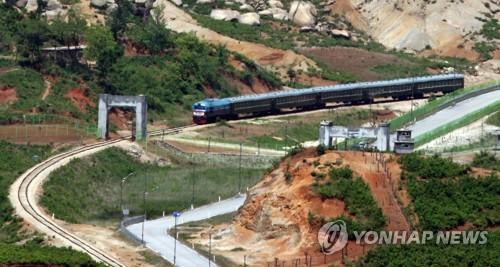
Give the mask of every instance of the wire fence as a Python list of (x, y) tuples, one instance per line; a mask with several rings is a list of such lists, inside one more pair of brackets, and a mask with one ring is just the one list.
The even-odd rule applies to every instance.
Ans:
[(65, 124), (40, 124), (36, 125), (28, 124), (24, 124), (4, 125), (0, 126), (0, 139), (7, 140), (18, 143), (28, 142), (33, 143), (42, 143), (76, 141), (88, 138), (92, 138), (96, 137), (97, 130), (97, 126), (87, 124), (71, 123), (67, 123)]
[(0, 139), (6, 140), (18, 143), (39, 143), (62, 142), (78, 141), (83, 139), (96, 137), (98, 133), (96, 123), (91, 123), (70, 121), (52, 114), (20, 114), (0, 121)]
[(441, 136), (459, 128), (467, 125), (483, 117), (496, 111), (500, 110), (500, 101), (497, 101), (483, 108), (476, 111), (470, 113), (458, 119), (441, 126), (433, 130), (419, 136), (415, 140), (415, 146), (417, 147), (429, 142)]

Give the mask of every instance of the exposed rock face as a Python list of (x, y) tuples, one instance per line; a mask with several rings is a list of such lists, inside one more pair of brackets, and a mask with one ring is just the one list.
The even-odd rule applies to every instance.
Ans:
[(53, 21), (57, 19), (58, 17), (60, 18), (64, 18), (67, 14), (67, 10), (62, 9), (58, 8), (59, 9), (52, 10), (48, 10), (43, 13), (45, 17), (46, 17), (48, 21)]
[(317, 13), (315, 6), (310, 2), (297, 1), (293, 1), (291, 5), (290, 10), (288, 15), (290, 20), (297, 24), (301, 26), (314, 26), (316, 19), (315, 17)]
[(212, 19), (229, 21), (238, 20), (239, 16), (240, 18), (240, 13), (237, 11), (229, 10), (213, 9), (211, 12), (210, 16)]
[(116, 3), (108, 3), (108, 8), (107, 6), (106, 12), (108, 15), (115, 11), (117, 8), (118, 7)]
[(212, 3), (216, 0), (197, 0), (196, 4), (201, 4)]
[(426, 33), (418, 29), (414, 28), (408, 31), (406, 35), (399, 39), (399, 41), (395, 44), (395, 48), (398, 49), (407, 49), (415, 51), (421, 51), (427, 48), (431, 48), (435, 46), (434, 45), (429, 35)]
[(60, 5), (59, 1), (55, 0), (49, 0), (47, 4), (46, 9), (48, 11), (59, 9), (61, 8), (61, 3)]
[(247, 4), (244, 4), (239, 7), (240, 10), (244, 10), (253, 11), (254, 9), (253, 7)]
[(282, 8), (284, 7), (282, 3), (280, 1), (274, 0), (269, 0), (268, 3), (269, 7), (274, 8)]
[(260, 15), (267, 15), (271, 16), (276, 19), (281, 20), (287, 20), (288, 18), (288, 13), (287, 11), (280, 8), (270, 8), (259, 12)]
[(29, 0), (20, 0), (16, 2), (16, 6), (20, 8), (25, 7), (28, 1)]
[(334, 29), (330, 31), (333, 36), (340, 37), (348, 39), (351, 37), (349, 32), (346, 30), (342, 30)]
[(105, 6), (107, 2), (106, 0), (91, 0), (91, 5), (92, 5), (96, 7), (101, 8)]
[(463, 43), (466, 35), (480, 31), (484, 22), (480, 20), (486, 19), (484, 13), (488, 13), (500, 20), (500, 13), (491, 10), (496, 5), (491, 0), (446, 1), (423, 1), (377, 0), (370, 1), (358, 0), (348, 0), (356, 8), (355, 12), (346, 13), (351, 22), (361, 19), (364, 23), (359, 24), (353, 23), (357, 27), (366, 31), (370, 34), (379, 42), (390, 48), (407, 49), (418, 51), (430, 47), (438, 51), (455, 51), (458, 45)]
[(172, 2), (178, 6), (181, 6), (182, 4), (182, 0), (172, 0)]
[(251, 13), (246, 13), (241, 15), (238, 20), (239, 22), (240, 23), (250, 25), (260, 25), (260, 15), (254, 12), (249, 12)]
[(33, 12), (37, 10), (38, 9), (38, 5), (37, 0), (28, 0), (27, 4), (26, 4), (25, 8), (27, 12)]

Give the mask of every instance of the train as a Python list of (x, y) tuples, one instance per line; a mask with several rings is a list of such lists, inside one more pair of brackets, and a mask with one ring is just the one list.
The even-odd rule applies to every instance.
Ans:
[(281, 109), (316, 109), (325, 107), (329, 103), (339, 103), (350, 104), (373, 103), (375, 98), (391, 98), (395, 100), (404, 100), (412, 98), (423, 98), (425, 94), (438, 93), (446, 94), (464, 87), (464, 76), (460, 74), (441, 74), (437, 75), (370, 82), (363, 82), (337, 85), (313, 87), (305, 89), (295, 89), (273, 92), (224, 98), (215, 98), (205, 99), (192, 105), (193, 123), (198, 124), (212, 123), (221, 120), (229, 120), (236, 119), (242, 114), (262, 115), (279, 113)]

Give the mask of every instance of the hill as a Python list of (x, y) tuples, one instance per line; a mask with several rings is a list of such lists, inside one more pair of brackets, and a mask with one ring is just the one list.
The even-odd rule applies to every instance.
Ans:
[[(473, 170), (437, 156), (428, 158), (415, 155), (398, 157), (393, 155), (350, 151), (328, 151), (322, 156), (322, 150), (310, 148), (285, 158), (266, 174), (262, 180), (248, 191), (246, 203), (239, 209), (231, 224), (223, 224), (197, 234), (191, 234), (191, 242), (207, 245), (207, 234), (212, 233), (212, 250), (239, 264), (246, 257), (246, 264), (258, 266), (277, 258), (279, 262), (292, 263), (306, 254), (314, 264), (333, 263), (337, 264), (349, 262), (357, 266), (365, 264), (376, 266), (378, 262), (393, 263), (397, 261), (404, 261), (412, 265), (430, 258), (434, 262), (439, 261), (439, 251), (446, 251), (465, 257), (469, 252), (472, 256), (462, 260), (466, 262), (491, 265), (496, 260), (493, 255), (477, 246), (450, 246), (431, 244), (418, 246), (379, 246), (356, 244), (352, 231), (387, 230), (391, 231), (432, 230), (465, 230), (486, 229), (491, 230), (488, 248), (498, 247), (497, 234), (498, 214), (494, 203), (499, 201), (494, 189), (499, 178), (487, 171), (477, 169)], [(322, 255), (317, 239), (318, 230), (325, 222), (340, 220), (346, 222), (349, 240), (345, 254)], [(412, 251), (422, 251), (418, 256), (412, 256), (413, 262), (407, 261), (403, 256)], [(363, 259), (356, 260), (372, 249)], [(380, 157), (382, 164), (376, 164)]]

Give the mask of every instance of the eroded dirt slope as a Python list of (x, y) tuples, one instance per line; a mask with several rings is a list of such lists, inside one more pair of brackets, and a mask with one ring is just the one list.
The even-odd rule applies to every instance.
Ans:
[[(377, 170), (377, 162), (374, 154), (349, 151), (331, 151), (324, 155), (318, 157), (314, 156), (315, 149), (305, 149), (294, 157), (288, 158), (281, 163), (278, 168), (271, 171), (254, 187), (249, 191), (247, 201), (239, 211), (233, 223), (229, 225), (221, 225), (212, 230), (213, 236), (212, 249), (238, 263), (242, 263), (245, 254), (247, 264), (258, 266), (276, 258), (282, 261), (290, 262), (303, 256), (305, 252), (313, 256), (313, 262), (320, 263), (324, 261), (338, 264), (341, 260), (341, 253), (336, 253), (325, 258), (319, 250), (317, 240), (317, 233), (320, 225), (311, 225), (308, 219), (309, 211), (328, 219), (342, 214), (349, 216), (345, 209), (344, 202), (337, 199), (323, 200), (311, 190), (311, 186), (315, 179), (311, 174), (312, 171), (328, 174), (330, 168), (348, 165), (353, 169), (355, 176), (360, 176), (368, 184), (377, 203), (387, 218), (387, 230), (408, 230), (409, 226), (398, 205), (391, 188), (397, 188), (400, 169), (394, 158), (390, 160), (387, 154), (385, 160), (390, 161), (387, 165), (387, 171), (380, 165)], [(356, 257), (362, 255), (364, 250), (362, 246), (358, 246), (351, 242), (348, 245), (348, 257)], [(398, 192), (403, 198), (402, 203), (406, 202), (404, 192)], [(337, 166), (328, 163), (343, 162)], [(390, 180), (386, 172), (391, 174)]]

